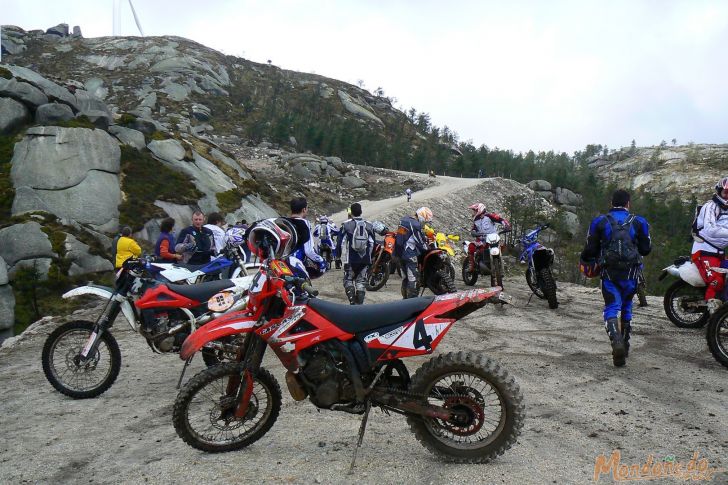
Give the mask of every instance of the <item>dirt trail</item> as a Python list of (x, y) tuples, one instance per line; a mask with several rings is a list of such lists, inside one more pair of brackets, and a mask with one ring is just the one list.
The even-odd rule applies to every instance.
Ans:
[[(470, 178), (461, 178), (442, 176), (436, 178), (438, 185), (412, 193), (412, 202), (408, 203), (404, 191), (407, 187), (403, 187), (402, 196), (375, 201), (364, 200), (359, 201), (364, 209), (364, 217), (369, 220), (377, 219), (386, 213), (399, 207), (415, 205), (419, 206), (426, 205), (428, 200), (439, 199), (445, 198), (450, 194), (464, 190), (482, 183), (484, 179)], [(345, 210), (332, 215), (332, 220), (339, 222), (348, 218)], [(427, 177), (427, 175), (415, 174), (412, 176)]]
[[(676, 329), (665, 317), (660, 297), (649, 297), (649, 307), (635, 309), (632, 349), (626, 368), (613, 368), (607, 336), (601, 321), (602, 299), (599, 290), (559, 283), (559, 308), (555, 311), (531, 295), (522, 276), (507, 277), (506, 292), (514, 297), (513, 306), (487, 307), (456, 323), (437, 350), (438, 354), (462, 350), (484, 354), (500, 363), (521, 386), (528, 413), (519, 443), (488, 465), (456, 465), (442, 462), (427, 452), (415, 439), (402, 416), (373, 411), (354, 477), (346, 476), (360, 422), (357, 416), (317, 409), (307, 401), (297, 403), (286, 393), (283, 367), (269, 354), (264, 363), (283, 387), (283, 407), (277, 422), (268, 434), (245, 450), (213, 456), (191, 449), (177, 437), (170, 420), (181, 362), (176, 355), (154, 355), (141, 338), (118, 321), (114, 331), (122, 350), (122, 369), (115, 386), (95, 400), (76, 401), (56, 393), (44, 378), (39, 360), (44, 340), (60, 319), (49, 319), (27, 331), (12, 346), (0, 348), (0, 431), (0, 483), (338, 483), (435, 483), (577, 484), (592, 483), (596, 456), (621, 450), (622, 465), (643, 464), (651, 454), (656, 462), (672, 456), (686, 464), (696, 451), (714, 467), (728, 467), (728, 423), (725, 419), (727, 370), (714, 361), (707, 348), (703, 330)], [(456, 206), (447, 209), (445, 195), (473, 189), (478, 180), (440, 178), (443, 184), (415, 194), (413, 204), (430, 200), (442, 205), (441, 214), (453, 214)], [(315, 282), (321, 298), (345, 303), (340, 271), (331, 271)], [(365, 215), (371, 218), (408, 207), (404, 197), (365, 204)], [(381, 291), (367, 293), (367, 304), (399, 300), (399, 279), (395, 276)], [(483, 179), (482, 192), (506, 185), (501, 179)], [(412, 374), (426, 358), (405, 360)], [(203, 369), (198, 358), (192, 365), (187, 378)], [(714, 483), (728, 483), (728, 473), (714, 476)], [(82, 310), (73, 317), (91, 319), (96, 314)], [(654, 483), (674, 483), (673, 478)], [(465, 288), (458, 276), (457, 287)]]

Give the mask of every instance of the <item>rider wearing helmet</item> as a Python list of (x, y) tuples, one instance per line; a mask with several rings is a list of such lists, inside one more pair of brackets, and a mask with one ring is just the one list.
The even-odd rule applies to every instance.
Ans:
[(713, 313), (722, 303), (721, 299), (725, 278), (724, 274), (711, 270), (711, 267), (720, 267), (721, 262), (724, 258), (724, 250), (728, 245), (728, 177), (723, 177), (715, 186), (715, 192), (711, 200), (705, 203), (700, 210), (694, 223), (693, 232), (694, 241), (691, 252), (691, 258), (698, 268), (703, 279), (707, 284), (705, 299), (708, 303), (709, 312)]
[[(468, 208), (472, 211), (473, 219), (473, 225), (471, 229), (471, 235), (476, 238), (477, 243), (484, 239), (486, 235), (499, 232), (496, 224), (502, 224), (506, 230), (510, 230), (510, 224), (506, 219), (495, 213), (486, 211), (486, 206), (482, 203), (475, 203)], [(468, 248), (469, 272), (475, 272), (475, 254), (478, 244), (471, 244)]]
[[(328, 244), (333, 249), (333, 243), (334, 239), (339, 233), (339, 229), (336, 224), (324, 215), (317, 218), (317, 223), (313, 231), (313, 236), (319, 240), (318, 253), (321, 254), (321, 244)], [(337, 252), (333, 251), (332, 257), (336, 259)]]
[(394, 254), (395, 257), (399, 258), (402, 269), (405, 273), (405, 277), (402, 283), (402, 294), (404, 298), (412, 298), (417, 296), (417, 282), (419, 278), (418, 257), (427, 250), (427, 242), (422, 230), (424, 224), (432, 221), (433, 215), (432, 211), (427, 207), (421, 207), (416, 211), (414, 216), (405, 216), (400, 222), (397, 232)]
[(637, 290), (637, 278), (642, 266), (642, 256), (648, 255), (651, 250), (651, 244), (648, 222), (641, 216), (630, 214), (630, 194), (624, 190), (616, 190), (612, 196), (612, 207), (607, 214), (599, 215), (592, 220), (588, 231), (586, 244), (580, 256), (581, 269), (587, 275), (596, 268), (600, 268), (602, 294), (605, 302), (603, 313), (606, 331), (610, 339), (614, 366), (624, 366), (629, 350), (632, 314), (632, 300)]
[[(294, 226), (297, 238), (296, 243), (291, 254), (290, 260), (292, 268), (298, 277), (310, 278), (312, 275), (308, 268), (317, 268), (314, 277), (319, 276), (326, 272), (326, 261), (314, 250), (312, 234), (310, 223), (305, 219), (308, 212), (308, 205), (305, 197), (297, 197), (290, 201), (291, 216), (286, 219)], [(304, 263), (306, 269), (302, 269), (302, 265), (295, 264), (296, 259)]]

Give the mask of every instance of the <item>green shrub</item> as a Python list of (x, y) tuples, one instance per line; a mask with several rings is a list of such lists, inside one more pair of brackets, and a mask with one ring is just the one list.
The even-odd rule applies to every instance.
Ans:
[(186, 175), (168, 167), (161, 162), (153, 158), (147, 150), (141, 151), (129, 146), (121, 145), (121, 152), (122, 190), (126, 197), (120, 206), (120, 224), (129, 226), (136, 231), (142, 229), (144, 223), (152, 218), (165, 216), (164, 211), (152, 203), (157, 199), (180, 204), (195, 204), (203, 195)]
[(0, 77), (7, 79), (9, 79), (13, 77), (12, 73), (7, 69), (2, 67), (0, 67)]
[(127, 126), (133, 123), (137, 119), (134, 115), (127, 113), (122, 113), (118, 121), (118, 124), (123, 126)]
[(169, 139), (169, 137), (164, 133), (159, 131), (155, 131), (148, 136), (151, 141), (155, 140), (160, 141)]
[(67, 121), (59, 120), (52, 123), (53, 125), (68, 128), (83, 128), (96, 129), (96, 126), (89, 120), (87, 116), (83, 115), (78, 117), (71, 120), (65, 120)]

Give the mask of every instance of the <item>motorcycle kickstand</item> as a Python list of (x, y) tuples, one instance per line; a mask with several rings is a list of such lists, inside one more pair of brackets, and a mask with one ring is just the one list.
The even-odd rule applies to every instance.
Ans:
[(365, 431), (368, 420), (368, 418), (371, 408), (371, 400), (367, 398), (365, 406), (365, 410), (360, 427), (358, 437), (358, 441), (356, 446), (354, 452), (348, 475), (353, 475), (354, 471), (355, 463), (357, 456), (358, 451), (362, 444)]
[(528, 300), (525, 306), (528, 306), (530, 304), (532, 297), (533, 299), (534, 294), (532, 292), (531, 295), (530, 295)]
[(180, 375), (176, 388), (178, 390), (180, 389), (184, 374), (185, 374), (187, 368), (191, 362), (194, 357), (195, 354), (194, 354), (186, 360)]

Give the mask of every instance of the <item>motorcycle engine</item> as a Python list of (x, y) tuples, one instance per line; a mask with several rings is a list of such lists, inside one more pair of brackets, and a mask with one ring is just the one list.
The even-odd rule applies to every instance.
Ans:
[(177, 351), (188, 334), (188, 332), (177, 332), (170, 334), (170, 330), (185, 322), (187, 320), (183, 314), (179, 314), (175, 310), (170, 311), (166, 309), (150, 309), (141, 311), (141, 318), (143, 325), (142, 332), (153, 349), (164, 353), (172, 351)]
[(317, 348), (308, 358), (302, 369), (302, 377), (309, 388), (310, 399), (317, 407), (329, 408), (332, 404), (349, 402), (355, 399), (354, 388), (347, 375), (345, 362), (339, 352), (334, 349)]

